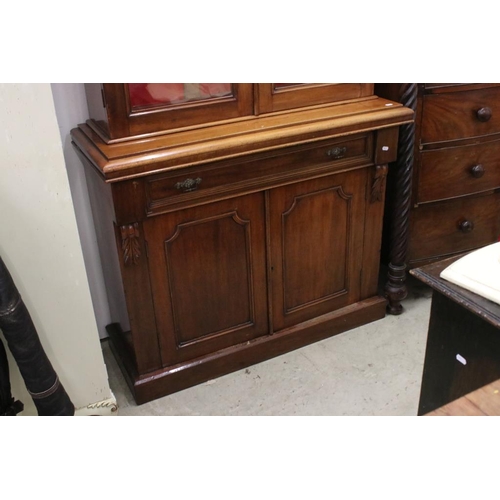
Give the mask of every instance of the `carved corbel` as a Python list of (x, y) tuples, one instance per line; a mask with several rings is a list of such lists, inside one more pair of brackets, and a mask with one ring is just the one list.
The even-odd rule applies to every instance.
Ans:
[(388, 170), (388, 165), (377, 165), (375, 168), (375, 173), (372, 182), (370, 201), (371, 203), (380, 202), (384, 199), (385, 187)]
[(121, 245), (123, 253), (123, 259), (124, 265), (133, 265), (137, 264), (141, 255), (140, 244), (139, 239), (140, 235), (139, 230), (138, 223), (133, 223), (135, 224), (124, 225), (120, 227), (121, 241)]

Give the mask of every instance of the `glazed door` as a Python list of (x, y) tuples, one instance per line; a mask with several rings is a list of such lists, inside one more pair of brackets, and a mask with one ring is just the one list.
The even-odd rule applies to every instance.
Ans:
[(144, 225), (148, 247), (151, 278), (162, 360), (164, 367), (191, 359), (243, 342), (268, 333), (268, 322), (266, 280), (264, 193), (256, 193), (155, 217), (147, 221)]
[(373, 84), (345, 83), (260, 83), (256, 85), (256, 108), (259, 114), (293, 109), (308, 106), (318, 105), (366, 97), (373, 95)]
[(270, 211), (273, 326), (275, 331), (291, 326), (356, 302), (360, 296), (360, 276), (363, 248), (365, 193), (367, 169), (361, 169), (349, 173), (339, 174), (274, 189), (270, 194)]
[(135, 83), (121, 84), (109, 83), (102, 86), (107, 110), (107, 123), (101, 123), (110, 139), (117, 139), (145, 134), (157, 133), (180, 128), (198, 126), (208, 123), (237, 118), (253, 114), (253, 84), (225, 83)]

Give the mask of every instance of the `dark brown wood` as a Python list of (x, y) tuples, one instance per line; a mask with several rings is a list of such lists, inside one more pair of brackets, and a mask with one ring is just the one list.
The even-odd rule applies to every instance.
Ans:
[(496, 86), (500, 86), (500, 84), (496, 83), (485, 83), (481, 84), (475, 83), (425, 83), (421, 86), (425, 89), (426, 93), (443, 93), (460, 92), (468, 90), (478, 90), (484, 88), (490, 88)]
[(388, 165), (377, 165), (375, 171), (372, 182), (370, 193), (370, 203), (379, 202), (383, 200), (385, 193), (385, 182), (387, 175), (388, 169)]
[[(158, 347), (158, 340), (149, 280), (147, 272), (148, 263), (146, 259), (140, 259), (136, 265), (125, 266), (121, 246), (121, 237), (119, 229), (116, 224), (117, 219), (115, 211), (120, 209), (120, 204), (113, 203), (116, 199), (113, 195), (114, 186), (105, 183), (94, 168), (85, 157), (81, 156), (83, 163), (86, 167), (85, 171), (99, 251), (110, 309), (110, 314), (114, 321), (120, 324), (123, 332), (116, 335), (117, 340), (128, 353), (132, 365), (142, 371), (156, 370), (162, 366)], [(146, 254), (143, 239), (139, 238), (139, 253)], [(135, 202), (139, 202), (141, 197), (137, 197)], [(129, 199), (128, 204), (135, 201)], [(128, 199), (122, 198), (123, 203)]]
[(472, 313), (476, 314), (496, 328), (500, 328), (500, 305), (493, 302), (463, 288), (439, 277), (440, 273), (448, 266), (467, 253), (462, 253), (446, 259), (442, 259), (438, 261), (419, 268), (412, 269), (410, 273), (418, 279), (449, 299), (458, 303), (459, 305)]
[[(358, 301), (360, 297), (359, 263), (362, 259), (364, 226), (366, 169), (294, 184), (273, 190), (270, 195), (270, 227), (273, 238), (271, 252), (273, 291), (273, 330), (277, 331)], [(335, 261), (340, 264), (331, 265)]]
[(272, 335), (268, 335), (212, 353), (202, 358), (194, 359), (189, 362), (171, 366), (159, 371), (135, 377), (127, 375), (128, 382), (138, 405), (226, 374), (283, 354), (318, 341), (325, 339), (377, 320), (382, 319), (385, 315), (386, 300), (380, 297), (372, 297), (295, 326), (280, 331)]
[(257, 193), (152, 218), (145, 223), (146, 238), (148, 243), (153, 294), (160, 341), (163, 365), (167, 366), (198, 357), (267, 334), (267, 315), (264, 201), (262, 193)]
[(490, 120), (492, 116), (493, 113), (491, 108), (489, 107), (483, 107), (476, 111), (476, 113), (477, 119), (482, 122), (486, 122)]
[(124, 265), (137, 264), (141, 255), (141, 250), (140, 248), (138, 222), (133, 224), (125, 225), (120, 227), (121, 245)]
[(440, 272), (459, 257), (451, 258), (410, 271), (414, 276), (433, 288), (433, 295), (418, 414), (423, 415), (463, 396), (491, 382), (500, 378), (500, 306), (480, 296), (440, 278)]
[[(414, 164), (411, 194), (411, 204), (408, 216), (410, 221), (407, 235), (398, 231), (384, 237), (384, 249), (389, 248), (401, 233), (407, 240), (407, 251), (405, 263), (410, 268), (495, 241), (499, 235), (500, 221), (494, 214), (498, 209), (498, 197), (495, 193), (500, 187), (500, 175), (497, 163), (500, 150), (500, 83), (484, 83), (480, 84), (418, 84), (416, 111), (414, 147), (412, 151)], [(392, 215), (398, 213), (395, 199), (401, 192), (390, 177), (395, 173), (389, 171), (388, 210)], [(379, 94), (389, 98), (397, 91), (397, 84), (382, 84), (376, 87)], [(470, 231), (463, 234), (459, 227)], [(390, 260), (386, 249), (385, 260)]]
[(464, 138), (494, 134), (500, 132), (500, 87), (493, 87), (484, 89), (450, 93), (424, 95), (424, 110), (420, 135), (422, 144), (435, 142), (452, 141)]
[(469, 170), (471, 174), (474, 178), (482, 178), (485, 172), (484, 166), (482, 164), (478, 164), (473, 166), (469, 169)]
[[(398, 315), (404, 311), (401, 302), (407, 297), (406, 276), (406, 268), (409, 237), (409, 221), (411, 201), (414, 155), (413, 150), (415, 146), (415, 123), (409, 123), (400, 127), (397, 161), (395, 168), (391, 206), (389, 249), (388, 280), (385, 286), (385, 293), (388, 300), (388, 313)], [(417, 106), (417, 84), (401, 84), (398, 88), (398, 101), (414, 111)]]
[[(377, 286), (387, 164), (396, 158), (398, 127), (413, 120), (412, 111), (397, 103), (372, 95), (373, 84), (332, 85), (338, 92), (328, 102), (312, 102), (289, 89), (282, 93), (291, 110), (214, 122), (167, 130), (159, 121), (146, 137), (124, 137), (138, 131), (108, 104), (108, 123), (127, 123), (127, 133), (119, 140), (109, 140), (96, 123), (83, 124), (72, 132), (73, 142), (95, 182), (90, 185), (97, 221), (101, 219), (104, 263), (115, 260), (128, 314), (126, 319), (114, 317), (109, 329), (113, 350), (139, 404), (383, 317), (386, 300), (377, 295)], [(123, 108), (123, 95), (114, 87), (108, 87), (113, 99)], [(115, 248), (110, 256), (110, 231), (116, 234)], [(114, 284), (109, 280), (110, 295), (114, 295)], [(166, 128), (182, 126), (176, 120)], [(356, 96), (344, 93), (355, 89)]]
[(416, 204), (427, 203), (469, 195), (495, 189), (500, 185), (500, 169), (498, 169), (498, 159), (500, 155), (500, 141), (496, 141), (457, 147), (450, 150), (449, 148), (423, 151), (420, 155), (419, 172), (419, 181), (417, 185)]
[[(423, 205), (414, 211), (411, 223), (412, 238), (410, 242), (409, 251), (414, 263), (438, 256), (443, 257), (473, 249), (496, 241), (500, 236), (500, 193), (489, 194), (487, 193), (480, 196), (458, 198), (450, 201)], [(436, 221), (438, 212), (439, 217)]]
[[(222, 161), (194, 168), (187, 168), (183, 174), (176, 172), (151, 177), (146, 184), (148, 203), (148, 213), (156, 214), (200, 203), (256, 190), (262, 190), (263, 187), (270, 188), (302, 180), (314, 176), (327, 175), (335, 171), (341, 172), (363, 163), (371, 164), (373, 152), (373, 140), (371, 135), (363, 134), (335, 140), (321, 141), (312, 145), (304, 145), (254, 156), (250, 159), (237, 161)], [(196, 190), (186, 193), (181, 193), (175, 188), (175, 184), (186, 177), (203, 179)], [(344, 153), (341, 157), (332, 159), (327, 152), (336, 148), (344, 148)]]
[[(161, 367), (161, 359), (158, 351), (159, 345), (158, 332), (152, 298), (151, 283), (148, 258), (138, 258), (133, 266), (125, 263), (125, 254), (119, 251), (119, 259), (125, 295), (126, 306), (130, 327), (130, 331), (125, 332), (126, 337), (125, 342), (128, 348), (132, 349), (134, 354), (138, 372), (141, 373)], [(136, 241), (138, 255), (147, 256), (147, 244), (144, 238), (144, 228), (138, 222)], [(116, 244), (118, 249), (121, 245), (121, 231), (115, 226)]]
[(373, 188), (375, 179), (380, 178), (381, 172), (383, 173), (387, 171), (386, 165), (375, 165), (367, 177), (366, 196), (370, 202), (365, 204), (365, 218), (364, 235), (365, 241), (371, 241), (371, 246), (364, 245), (362, 262), (364, 263), (361, 273), (361, 279), (360, 298), (363, 299), (376, 295), (378, 292), (379, 267), (381, 259), (381, 253), (382, 231), (384, 210), (385, 192), (385, 179), (379, 182), (381, 189), (381, 197), (377, 196), (375, 200), (373, 197)]

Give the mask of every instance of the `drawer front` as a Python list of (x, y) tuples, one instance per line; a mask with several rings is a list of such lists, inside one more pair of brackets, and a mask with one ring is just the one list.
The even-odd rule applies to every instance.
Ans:
[(214, 196), (223, 195), (251, 188), (267, 182), (271, 183), (286, 179), (299, 177), (304, 172), (310, 175), (315, 169), (329, 171), (344, 167), (368, 163), (373, 156), (372, 135), (366, 134), (347, 139), (323, 141), (313, 146), (296, 147), (287, 154), (263, 157), (246, 161), (239, 159), (221, 164), (189, 168), (151, 178), (146, 183), (147, 208), (149, 215), (175, 205)]
[(500, 132), (500, 87), (482, 89), (460, 92), (456, 92), (425, 95), (422, 114), (421, 133), (421, 143), (428, 143), (455, 140), (492, 134)]
[(492, 243), (498, 240), (500, 233), (500, 193), (490, 194), (490, 195), (467, 198), (452, 201), (421, 206), (413, 211), (411, 223), (411, 236), (409, 250), (409, 260), (413, 261), (452, 254), (472, 249)]
[(482, 192), (500, 187), (500, 141), (446, 149), (425, 151), (420, 154), (420, 162), (418, 188), (417, 202), (422, 203)]

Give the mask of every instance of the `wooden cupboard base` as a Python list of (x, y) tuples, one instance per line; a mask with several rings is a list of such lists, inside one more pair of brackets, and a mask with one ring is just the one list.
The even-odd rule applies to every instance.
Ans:
[(110, 345), (138, 405), (142, 404), (266, 360), (315, 342), (385, 317), (386, 299), (377, 296), (359, 302), (330, 313), (270, 335), (266, 336), (207, 355), (191, 361), (168, 367), (143, 375), (137, 373), (127, 347), (122, 341), (123, 335), (118, 324), (109, 325), (107, 329), (110, 336)]

